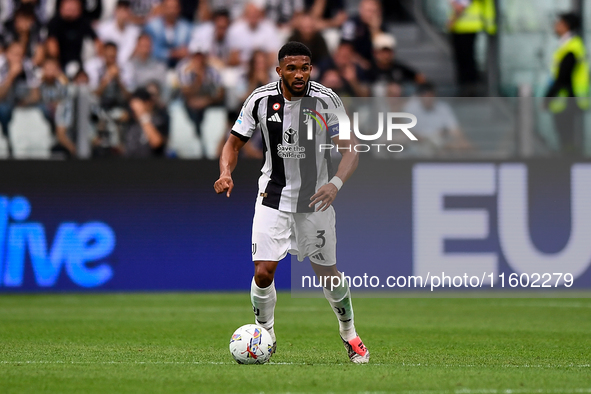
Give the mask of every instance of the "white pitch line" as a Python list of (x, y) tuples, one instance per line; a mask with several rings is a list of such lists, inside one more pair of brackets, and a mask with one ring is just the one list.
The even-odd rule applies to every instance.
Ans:
[[(467, 389), (449, 390), (412, 390), (390, 391), (381, 391), (339, 392), (338, 394), (523, 394), (527, 393), (540, 394), (580, 394), (591, 393), (591, 388), (561, 389), (526, 389), (522, 388), (516, 389)], [(304, 393), (292, 392), (286, 392), (282, 394), (302, 394)], [(329, 392), (329, 394), (337, 394), (334, 393)], [(258, 394), (265, 394), (262, 392)]]
[(401, 391), (390, 391), (386, 392), (382, 391), (370, 391), (359, 393), (360, 394), (407, 394), (522, 394), (526, 393), (541, 394), (578, 394), (591, 393), (591, 388), (563, 389), (526, 389), (522, 388), (516, 389), (467, 389), (449, 390), (433, 390)]
[[(236, 362), (218, 362), (196, 361), (65, 361), (61, 360), (53, 361), (36, 360), (16, 361), (0, 360), (0, 364), (8, 365), (11, 364), (87, 364), (108, 365), (112, 364), (119, 365), (188, 365), (236, 365)], [(556, 365), (546, 364), (502, 365), (475, 365), (467, 364), (463, 365), (445, 364), (408, 364), (404, 363), (400, 364), (390, 363), (369, 363), (368, 366), (379, 366), (423, 368), (489, 368), (493, 367), (512, 368), (537, 368), (541, 369), (564, 368), (591, 368), (591, 364), (574, 364)], [(270, 365), (350, 365), (350, 363), (327, 363), (283, 362), (271, 362), (266, 363)]]

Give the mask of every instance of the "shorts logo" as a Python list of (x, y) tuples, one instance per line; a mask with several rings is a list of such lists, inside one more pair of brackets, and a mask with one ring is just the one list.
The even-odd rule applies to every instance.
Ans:
[(274, 109), (272, 110), (278, 111), (280, 109), (281, 105), (280, 103), (275, 103), (276, 104), (273, 104), (272, 108)]
[(252, 254), (255, 255), (257, 250), (257, 245), (256, 243), (252, 243)]
[(290, 128), (290, 129), (284, 132), (283, 138), (285, 142), (289, 145), (295, 145), (298, 141), (298, 134), (294, 129)]
[(312, 258), (313, 258), (320, 261), (325, 261), (325, 259), (322, 254), (323, 253), (319, 253), (317, 254), (312, 256)]

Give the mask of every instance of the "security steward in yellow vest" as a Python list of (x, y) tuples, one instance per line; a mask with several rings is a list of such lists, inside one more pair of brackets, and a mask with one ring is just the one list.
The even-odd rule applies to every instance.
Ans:
[(580, 18), (573, 13), (561, 14), (555, 24), (555, 32), (560, 38), (560, 44), (554, 55), (552, 69), (552, 82), (546, 95), (546, 108), (553, 113), (556, 130), (558, 134), (563, 154), (568, 155), (579, 155), (583, 152), (582, 129), (582, 111), (588, 110), (590, 106), (590, 87), (589, 66), (587, 60), (586, 50), (582, 38), (574, 33), (580, 26)]
[(497, 33), (496, 18), (496, 13), (494, 0), (452, 0), (453, 11), (450, 19), (448, 22), (448, 26), (454, 51), (454, 57), (456, 69), (456, 75), (457, 81), (463, 93), (473, 90), (479, 81), (479, 74), (476, 62), (475, 49), (476, 38), (479, 33), (484, 32), (492, 35)]

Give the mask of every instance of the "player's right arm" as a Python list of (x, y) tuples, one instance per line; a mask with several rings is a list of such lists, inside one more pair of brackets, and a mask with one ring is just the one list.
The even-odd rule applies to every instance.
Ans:
[(220, 159), (220, 178), (215, 182), (214, 187), (216, 193), (220, 194), (226, 192), (227, 197), (230, 197), (234, 185), (231, 175), (237, 164), (239, 152), (253, 134), (257, 124), (253, 94), (246, 101), (237, 120), (232, 128), (231, 134), (223, 147)]
[(239, 151), (247, 143), (233, 134), (232, 133), (224, 145), (220, 159), (220, 178), (215, 182), (214, 186), (216, 193), (220, 194), (227, 191), (227, 197), (230, 197), (234, 184), (231, 175), (237, 164)]

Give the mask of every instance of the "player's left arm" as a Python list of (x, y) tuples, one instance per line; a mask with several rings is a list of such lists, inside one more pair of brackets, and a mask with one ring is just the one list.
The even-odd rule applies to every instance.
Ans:
[(359, 154), (352, 148), (355, 144), (355, 138), (353, 137), (349, 140), (341, 140), (338, 135), (331, 137), (334, 145), (339, 147), (339, 151), (342, 155), (335, 177), (328, 183), (320, 188), (311, 198), (312, 202), (309, 206), (311, 207), (321, 202), (316, 211), (324, 211), (330, 207), (335, 199), (340, 188), (335, 184), (338, 184), (340, 179), (341, 187), (351, 176), (357, 168), (359, 160)]

